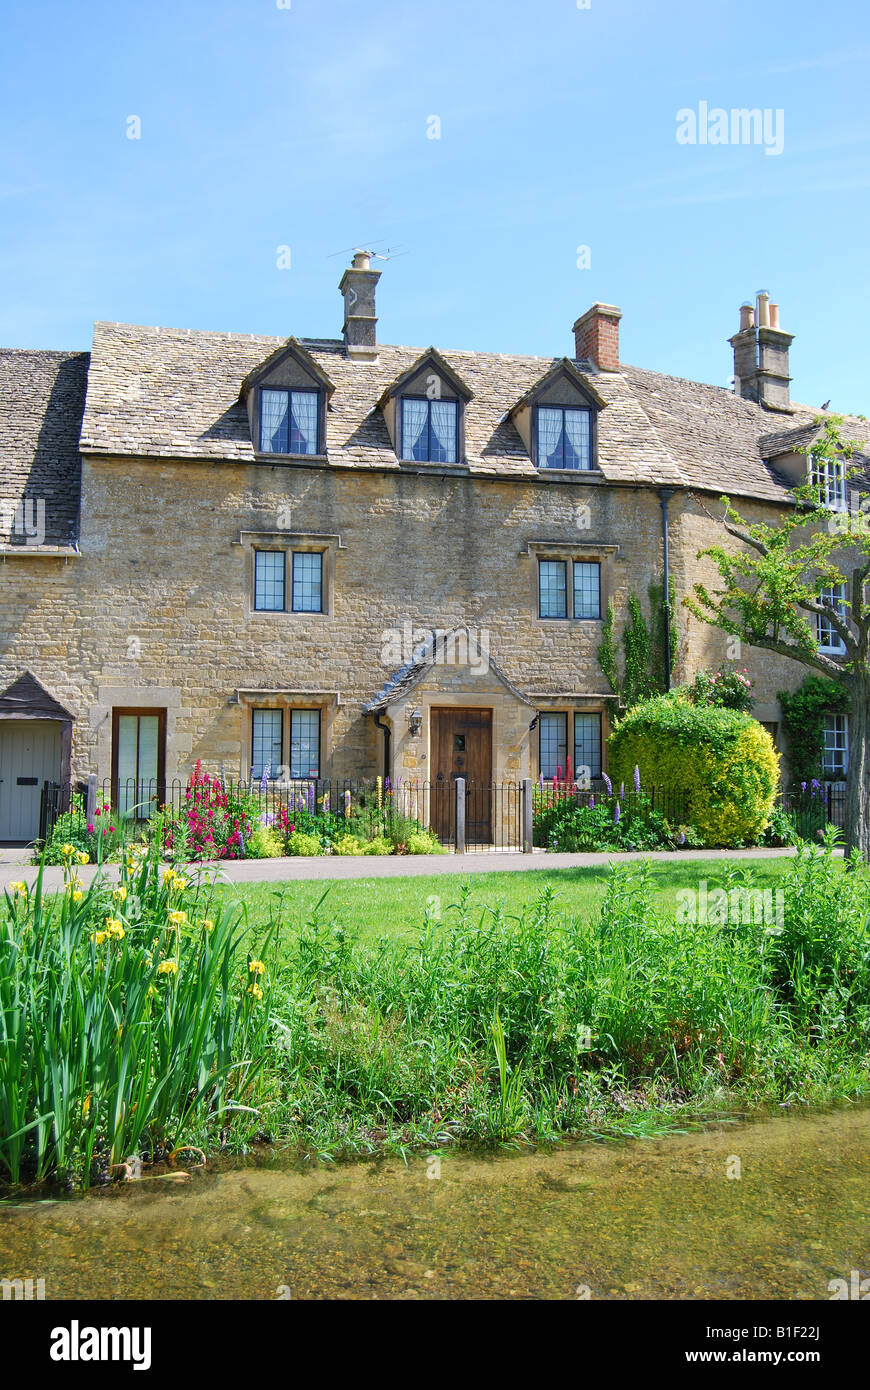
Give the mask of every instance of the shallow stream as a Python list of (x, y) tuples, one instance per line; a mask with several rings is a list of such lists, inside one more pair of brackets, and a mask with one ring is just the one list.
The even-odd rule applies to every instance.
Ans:
[(701, 1132), (616, 1144), (589, 1143), (551, 1151), (483, 1157), (460, 1155), (305, 1169), (272, 1153), (238, 1164), (213, 1164), (187, 1177), (149, 1177), (73, 1200), (0, 1203), (0, 1277), (44, 1278), (46, 1299), (506, 1298), (828, 1299), (831, 1279), (870, 1275), (870, 1108), (864, 1106), (709, 1127)]

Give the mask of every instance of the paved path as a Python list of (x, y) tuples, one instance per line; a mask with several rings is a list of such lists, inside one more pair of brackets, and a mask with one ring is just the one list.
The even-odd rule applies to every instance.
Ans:
[[(793, 855), (794, 849), (761, 849), (739, 850), (703, 850), (624, 853), (548, 853), (537, 851), (530, 855), (510, 852), (490, 852), (421, 856), (340, 856), (296, 857), (261, 860), (225, 861), (207, 867), (220, 873), (222, 879), (233, 883), (357, 879), (534, 870), (539, 871), (606, 866), (613, 862), (644, 860), (672, 861), (749, 860), (769, 859)], [(37, 867), (29, 862), (30, 852), (22, 849), (0, 849), (0, 890), (9, 882), (23, 880), (31, 887), (37, 875)], [(62, 868), (52, 867), (45, 870), (44, 886), (49, 892), (58, 889), (63, 883)], [(87, 886), (96, 873), (96, 865), (76, 868), (78, 875)], [(108, 865), (105, 872), (110, 879), (118, 878), (119, 865)]]

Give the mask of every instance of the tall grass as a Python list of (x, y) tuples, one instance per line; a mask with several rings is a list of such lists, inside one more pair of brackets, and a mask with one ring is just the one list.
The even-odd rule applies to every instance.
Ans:
[[(469, 885), (459, 885), (453, 905), (426, 913), (418, 929), (378, 936), (370, 925), (325, 918), (331, 894), (324, 894), (301, 923), (266, 927), (264, 944), (255, 948), (245, 914), (210, 887), (185, 886), (151, 859), (124, 864), (121, 903), (100, 875), (87, 893), (74, 887), (72, 867), (61, 899), (46, 902), (39, 877), (32, 899), (11, 892), (0, 928), (0, 1164), (10, 1182), (56, 1177), (83, 1184), (135, 1154), (158, 1159), (184, 1144), (245, 1143), (258, 1132), (302, 1151), (331, 1157), (459, 1142), (551, 1141), (561, 1136), (656, 1132), (683, 1116), (763, 1102), (824, 1099), (867, 1091), (870, 1074), (870, 875), (858, 864), (839, 874), (831, 845), (801, 850), (781, 879), (785, 910), (777, 925), (740, 915), (686, 925), (662, 898), (660, 877), (646, 863), (614, 867), (599, 907), (571, 915), (547, 884), (531, 906), (477, 908)], [(756, 886), (755, 870), (727, 870), (725, 889)]]
[[(386, 1144), (395, 1148), (456, 1138), (499, 1141), (651, 1128), (676, 1111), (848, 1094), (867, 1087), (870, 1040), (870, 880), (865, 870), (834, 874), (831, 848), (803, 850), (783, 880), (783, 924), (739, 920), (682, 925), (656, 903), (653, 881), (646, 865), (614, 868), (597, 918), (584, 921), (554, 915), (552, 890), (546, 888), (532, 907), (512, 916), (498, 909), (473, 916), (467, 887), (438, 922), (426, 921), (416, 939), (373, 939), (313, 916), (290, 936), (272, 1002), (282, 1039), (270, 1127), (294, 1142), (321, 1152), (364, 1152)], [(731, 875), (725, 889), (753, 884), (751, 872)]]
[(65, 892), (47, 901), (43, 894), (41, 868), (31, 896), (19, 885), (6, 892), (6, 919), (0, 918), (0, 1175), (13, 1184), (51, 1179), (81, 1186), (127, 1162), (169, 1155), (181, 1145), (212, 1142), (219, 1132), (246, 1134), (259, 1123), (253, 1103), (266, 1052), (269, 982), (260, 960), (268, 943), (253, 957), (243, 946), (243, 922), (223, 906), (210, 918), (196, 916), (197, 899), (184, 879), (152, 858), (127, 858), (119, 887), (106, 882), (99, 873), (86, 893), (75, 878), (72, 846), (65, 857)]

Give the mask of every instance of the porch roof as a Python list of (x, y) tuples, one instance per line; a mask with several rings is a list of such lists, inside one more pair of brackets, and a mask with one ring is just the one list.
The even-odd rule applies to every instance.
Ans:
[(30, 720), (38, 719), (55, 720), (68, 723), (72, 723), (73, 715), (51, 695), (29, 671), (25, 670), (22, 674), (0, 694), (0, 718)]

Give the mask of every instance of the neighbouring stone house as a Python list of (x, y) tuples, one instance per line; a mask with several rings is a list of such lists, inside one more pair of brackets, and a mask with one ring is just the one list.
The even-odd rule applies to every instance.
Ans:
[[(597, 776), (606, 764), (608, 686), (597, 660), (602, 618), (612, 600), (619, 634), (628, 597), (662, 576), (666, 552), (678, 599), (672, 618), (679, 640), (676, 681), (729, 660), (725, 636), (689, 617), (679, 602), (711, 569), (696, 553), (720, 536), (721, 494), (728, 493), (751, 520), (789, 504), (787, 487), (805, 473), (816, 412), (789, 402), (788, 336), (766, 296), (743, 308), (734, 348), (735, 392), (624, 365), (619, 359), (619, 309), (597, 303), (575, 323), (572, 355), (549, 358), (388, 346), (376, 341), (375, 289), (380, 274), (360, 252), (342, 278), (343, 337), (313, 340), (97, 323), (91, 353), (12, 350), (0, 353), (0, 479), (0, 839), (28, 839), (36, 833), (40, 786), (96, 774), (121, 786), (186, 778), (195, 762), (230, 775), (414, 780), (511, 782), (573, 763)], [(746, 648), (737, 662), (756, 680), (757, 716), (778, 733), (777, 690), (801, 683), (800, 667)], [(841, 715), (830, 726), (830, 772), (841, 770), (847, 738)], [(848, 506), (843, 479), (830, 479), (831, 497)]]

